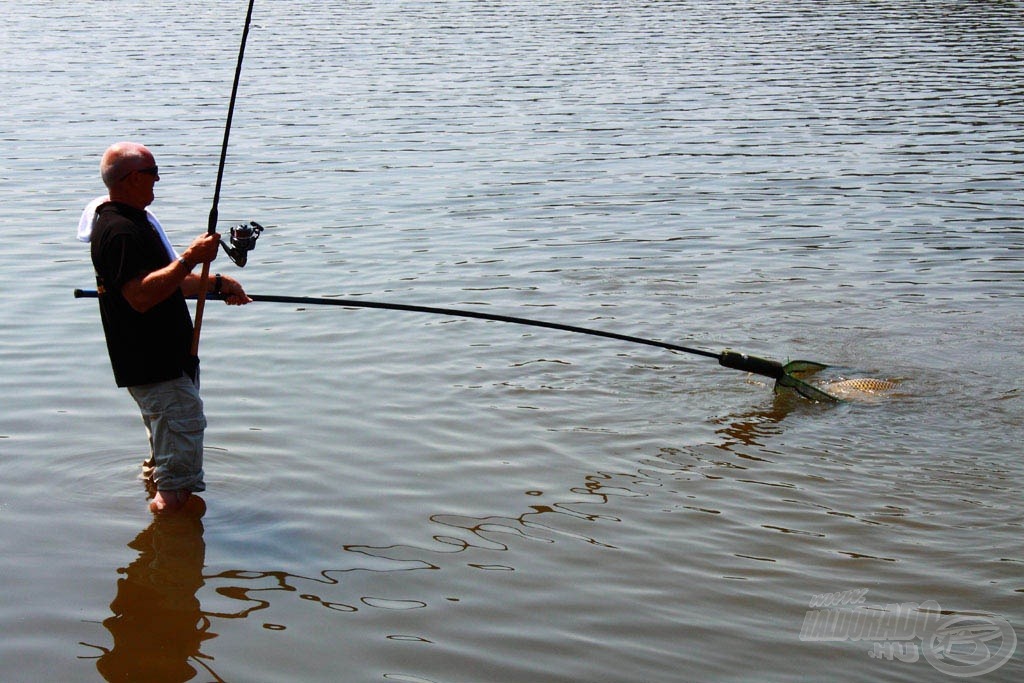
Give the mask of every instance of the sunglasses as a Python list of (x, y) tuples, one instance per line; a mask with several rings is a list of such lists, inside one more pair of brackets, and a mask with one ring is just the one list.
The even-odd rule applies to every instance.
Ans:
[(153, 176), (155, 178), (159, 178), (159, 170), (157, 165), (149, 167), (140, 169), (135, 169), (123, 175), (119, 180), (123, 180), (133, 173), (142, 173)]

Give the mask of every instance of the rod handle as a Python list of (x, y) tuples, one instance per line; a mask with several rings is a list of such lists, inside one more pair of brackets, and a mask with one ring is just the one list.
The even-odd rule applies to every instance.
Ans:
[(721, 366), (754, 373), (774, 379), (782, 377), (785, 373), (783, 364), (776, 361), (731, 351), (723, 351), (719, 356), (719, 362)]
[(207, 298), (207, 286), (210, 268), (210, 262), (205, 262), (201, 271), (199, 287), (197, 292), (193, 335), (190, 348), (190, 352), (193, 357), (198, 357), (198, 350), (206, 298)]

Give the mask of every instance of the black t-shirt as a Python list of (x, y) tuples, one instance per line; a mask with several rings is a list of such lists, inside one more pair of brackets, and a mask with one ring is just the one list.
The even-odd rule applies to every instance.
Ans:
[(91, 255), (97, 278), (101, 317), (116, 384), (121, 387), (148, 384), (178, 378), (184, 372), (193, 375), (197, 362), (190, 354), (192, 321), (181, 289), (143, 314), (132, 308), (122, 295), (122, 287), (126, 282), (164, 267), (171, 262), (171, 258), (144, 211), (116, 202), (109, 202), (96, 209), (99, 216), (91, 237)]

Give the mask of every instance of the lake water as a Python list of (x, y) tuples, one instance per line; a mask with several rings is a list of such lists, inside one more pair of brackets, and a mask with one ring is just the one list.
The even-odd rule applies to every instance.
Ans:
[[(254, 293), (342, 297), (471, 309), (579, 325), (708, 349), (824, 361), (845, 375), (899, 380), (896, 394), (872, 402), (823, 405), (772, 392), (770, 384), (699, 357), (570, 333), (424, 314), (259, 303), (240, 309), (210, 303), (202, 326), (203, 390), (208, 415), (206, 516), (153, 520), (137, 477), (146, 437), (131, 397), (114, 386), (94, 300), (74, 300), (72, 288), (93, 286), (88, 249), (73, 238), (81, 208), (100, 192), (98, 156), (115, 139), (139, 140), (154, 150), (162, 172), (153, 209), (179, 247), (206, 229), (245, 2), (93, 0), (6, 2), (0, 51), (5, 99), (0, 160), (3, 388), (0, 412), (0, 681), (329, 681), (474, 682), (853, 681), (1022, 680), (1024, 667), (1024, 544), (1022, 538), (1024, 371), (1024, 2), (501, 2), (255, 2), (220, 205), (221, 227), (255, 219), (267, 227), (244, 272), (218, 259)], [(900, 605), (914, 631), (866, 640), (850, 624), (806, 629), (821, 603), (843, 618)], [(939, 605), (940, 632), (914, 606)]]

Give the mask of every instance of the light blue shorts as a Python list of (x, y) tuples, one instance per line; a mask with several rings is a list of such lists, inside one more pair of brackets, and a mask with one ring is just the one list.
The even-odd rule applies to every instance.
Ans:
[(182, 490), (197, 492), (205, 490), (203, 466), (203, 436), (207, 424), (198, 388), (189, 377), (184, 375), (177, 379), (151, 384), (128, 387), (128, 390), (139, 406), (148, 434), (151, 450), (150, 457), (143, 465), (144, 471), (160, 491)]

